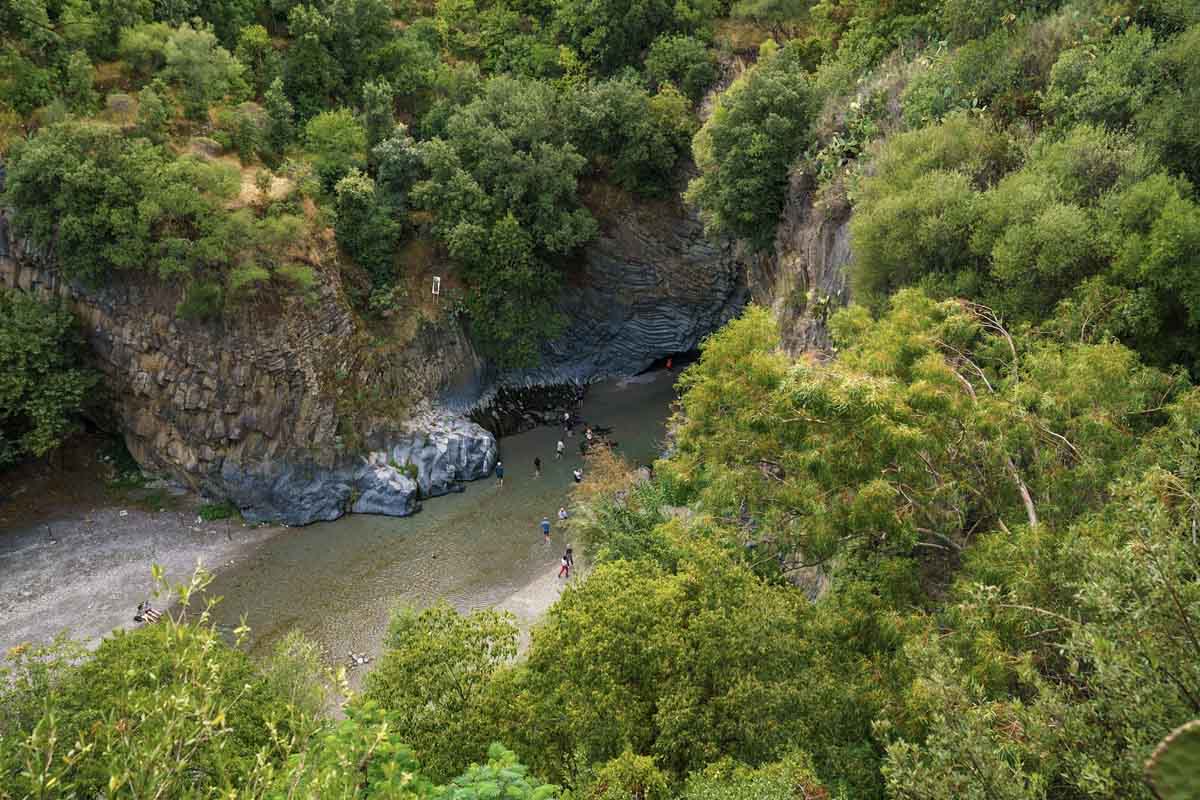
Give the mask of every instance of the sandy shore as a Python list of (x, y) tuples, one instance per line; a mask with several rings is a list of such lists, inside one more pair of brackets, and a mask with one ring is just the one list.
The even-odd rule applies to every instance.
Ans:
[(199, 563), (213, 571), (240, 559), (279, 530), (274, 528), (246, 528), (234, 521), (198, 523), (194, 510), (156, 511), (100, 507), (71, 513), (4, 532), (0, 539), (0, 652), (21, 642), (44, 642), (65, 630), (74, 638), (93, 643), (115, 628), (130, 626), (137, 603), (147, 598), (152, 590), (151, 564), (160, 563), (171, 582), (186, 580)]

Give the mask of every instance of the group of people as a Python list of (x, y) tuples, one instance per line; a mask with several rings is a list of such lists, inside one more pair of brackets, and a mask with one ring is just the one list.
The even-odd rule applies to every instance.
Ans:
[[(568, 544), (560, 561), (560, 570), (558, 574), (559, 579), (565, 577), (569, 579), (570, 575), (570, 571), (574, 564), (573, 551), (571, 545)], [(543, 516), (541, 523), (541, 528), (543, 535), (543, 540), (546, 544), (550, 544), (551, 528), (551, 524), (548, 516)], [(560, 507), (558, 514), (559, 521), (565, 521), (568, 517), (568, 513), (565, 507)]]
[[(573, 548), (568, 544), (560, 561), (559, 578), (569, 578), (574, 564)], [(583, 440), (579, 443), (581, 454), (585, 454), (589, 445), (598, 440), (591, 427), (586, 427)], [(575, 422), (570, 411), (564, 411), (562, 420), (565, 435), (572, 436)], [(551, 537), (551, 521), (547, 514), (542, 519), (540, 525), (544, 543), (549, 544)], [(497, 460), (494, 469), (497, 485), (502, 488), (504, 484), (505, 467), (502, 460)], [(555, 460), (561, 460), (565, 453), (565, 443), (561, 438), (556, 441)], [(539, 455), (533, 458), (533, 473), (535, 478), (540, 477), (542, 470), (542, 461)], [(572, 469), (572, 477), (575, 483), (581, 483), (583, 479), (583, 470), (581, 466)], [(558, 518), (561, 523), (568, 518), (567, 508), (563, 506), (558, 509)]]

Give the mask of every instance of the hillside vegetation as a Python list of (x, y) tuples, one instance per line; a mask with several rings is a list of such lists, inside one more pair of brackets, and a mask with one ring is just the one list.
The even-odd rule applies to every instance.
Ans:
[[(678, 191), (689, 138), (697, 171), (685, 192), (712, 232), (769, 252), (792, 177), (804, 171), (817, 183), (816, 210), (851, 209), (853, 305), (828, 320), (837, 351), (828, 359), (787, 357), (771, 315), (754, 307), (707, 341), (700, 360), (684, 373), (669, 455), (642, 481), (616, 461), (597, 459), (574, 497), (571, 530), (587, 541), (594, 568), (552, 608), (519, 659), (514, 619), (493, 611), (396, 610), (382, 659), (336, 723), (323, 716), (332, 690), (312, 646), (292, 636), (268, 663), (252, 663), (194, 608), (184, 620), (110, 637), (94, 653), (18, 647), (0, 692), (0, 797), (345, 797), (422, 798), (1081, 800), (1153, 797), (1143, 765), (1164, 735), (1200, 714), (1200, 393), (1194, 386), (1200, 337), (1200, 7), (1189, 0), (1035, 2), (1000, 0), (739, 0), (731, 4), (609, 0), (274, 3), (21, 2), (3, 13), (9, 188), (22, 231), (62, 249), (63, 269), (95, 282), (120, 269), (152, 270), (214, 314), (249, 290), (283, 290), (292, 256), (278, 226), (333, 226), (345, 271), (358, 273), (366, 308), (379, 308), (399, 280), (398, 243), (433, 236), (459, 267), (475, 334), (520, 361), (561, 324), (549, 309), (571, 255), (597, 233), (579, 182), (605, 181), (646, 196)], [(187, 154), (192, 136), (207, 135), (294, 182), (295, 194), (239, 207), (228, 165)], [(41, 447), (37, 396), (23, 390), (28, 448)], [(702, 123), (697, 104), (722, 73), (732, 79)], [(113, 94), (126, 98), (130, 117), (116, 122)]]

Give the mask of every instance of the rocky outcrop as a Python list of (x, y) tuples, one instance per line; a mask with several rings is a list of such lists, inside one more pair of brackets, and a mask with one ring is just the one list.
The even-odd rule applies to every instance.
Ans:
[(570, 276), (559, 307), (569, 323), (565, 334), (544, 347), (540, 366), (500, 376), (498, 384), (510, 386), (582, 383), (602, 378), (635, 375), (663, 357), (695, 350), (702, 339), (739, 313), (749, 296), (745, 280), (745, 265), (732, 241), (714, 242), (706, 237), (700, 219), (677, 198), (666, 201), (630, 203), (626, 198), (615, 202), (616, 207), (596, 211), (602, 227), (598, 239), (586, 249), (580, 268)]
[[(676, 200), (648, 204), (610, 196), (599, 216), (602, 231), (568, 279), (559, 308), (569, 322), (565, 335), (547, 345), (539, 368), (501, 375), (491, 374), (477, 357), (463, 328), (451, 316), (416, 322), (401, 344), (380, 346), (346, 302), (337, 269), (322, 270), (316, 298), (264, 297), (213, 322), (188, 322), (175, 317), (179, 291), (148, 276), (119, 273), (98, 290), (64, 280), (49, 258), (5, 237), (0, 250), (0, 284), (65, 298), (80, 318), (97, 367), (104, 373), (107, 396), (98, 406), (107, 409), (135, 458), (146, 468), (166, 473), (213, 499), (232, 499), (249, 521), (279, 521), (293, 526), (337, 518), (348, 511), (405, 515), (418, 509), (420, 499), (462, 489), (462, 484), (490, 473), (498, 454), (494, 435), (466, 417), (473, 411), (497, 431), (519, 430), (578, 400), (583, 384), (603, 377), (633, 375), (662, 357), (694, 350), (702, 339), (740, 311), (748, 296), (742, 263), (733, 244), (707, 241), (699, 220)], [(0, 215), (0, 227), (7, 235), (8, 218)]]
[[(174, 316), (178, 292), (151, 279), (123, 275), (96, 290), (67, 282), (45, 259), (16, 243), (10, 243), (11, 257), (0, 257), (0, 284), (65, 298), (80, 318), (96, 367), (105, 374), (105, 408), (122, 432), (130, 452), (145, 468), (170, 474), (208, 497), (233, 500), (249, 521), (277, 521), (294, 525), (337, 518), (361, 501), (382, 513), (407, 514), (416, 509), (416, 484), (422, 496), (432, 496), (489, 473), (496, 453), (495, 439), (483, 428), (457, 415), (408, 412), (409, 421), (381, 418), (370, 425), (366, 434), (348, 428), (343, 397), (348, 387), (375, 386), (380, 393), (404, 391), (407, 398), (433, 397), (452, 388), (477, 382), (480, 365), (463, 331), (452, 321), (425, 324), (406, 348), (386, 359), (363, 360), (363, 332), (342, 296), (336, 272), (324, 275), (316, 301), (284, 299), (235, 312), (214, 323), (186, 322)], [(416, 482), (363, 468), (372, 452), (391, 451), (400, 464), (415, 464)]]
[(756, 257), (750, 262), (749, 281), (754, 301), (773, 310), (779, 322), (784, 348), (794, 355), (803, 352), (828, 353), (831, 347), (827, 322), (832, 313), (849, 302), (850, 293), (846, 268), (851, 258), (849, 230), (851, 210), (837, 188), (818, 195), (816, 182), (809, 172), (800, 171), (792, 175), (786, 205), (778, 228), (773, 251)]

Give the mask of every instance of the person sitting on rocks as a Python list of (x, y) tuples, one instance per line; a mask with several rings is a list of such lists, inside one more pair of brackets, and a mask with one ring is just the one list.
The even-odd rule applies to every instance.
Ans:
[(573, 471), (573, 478), (576, 483), (580, 483), (583, 478), (583, 473), (582, 469), (577, 467)]
[(566, 520), (568, 517), (568, 513), (565, 507), (560, 507), (558, 513), (558, 517), (560, 520)]

